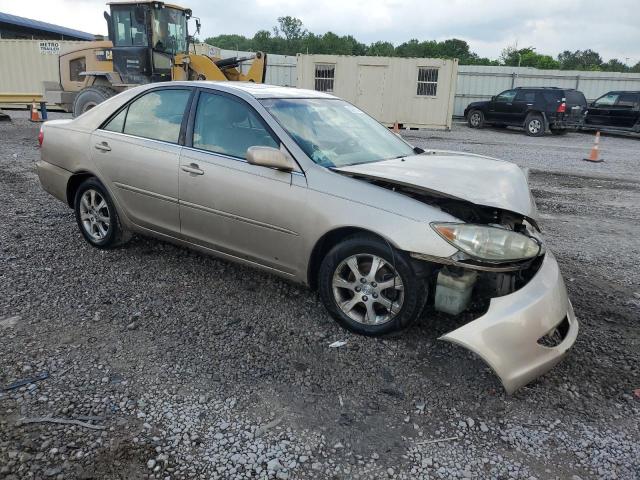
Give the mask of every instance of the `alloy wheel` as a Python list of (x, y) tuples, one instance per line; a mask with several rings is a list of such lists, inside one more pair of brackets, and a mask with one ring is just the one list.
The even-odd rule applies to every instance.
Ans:
[(470, 122), (473, 127), (475, 127), (479, 126), (480, 122), (480, 114), (476, 112), (472, 114), (470, 118)]
[(370, 325), (379, 325), (389, 322), (401, 311), (404, 300), (404, 286), (400, 276), (392, 265), (379, 256), (370, 254), (357, 254), (349, 257), (342, 261), (335, 270), (332, 280), (332, 288), (335, 301), (342, 312), (358, 323)]
[(93, 189), (88, 189), (82, 195), (80, 202), (80, 220), (85, 231), (93, 241), (98, 242), (102, 241), (108, 235), (111, 222), (109, 208), (106, 201), (103, 197), (101, 193)]
[(530, 133), (535, 134), (539, 133), (542, 127), (541, 121), (538, 119), (532, 119), (528, 124), (528, 128)]

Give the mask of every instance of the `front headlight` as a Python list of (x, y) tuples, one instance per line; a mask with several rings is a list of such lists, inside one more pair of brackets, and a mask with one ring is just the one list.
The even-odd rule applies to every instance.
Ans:
[(537, 256), (541, 250), (541, 244), (534, 238), (509, 230), (497, 227), (460, 223), (431, 223), (432, 228), (445, 240), (463, 252), (474, 258), (493, 262), (503, 262), (529, 259)]

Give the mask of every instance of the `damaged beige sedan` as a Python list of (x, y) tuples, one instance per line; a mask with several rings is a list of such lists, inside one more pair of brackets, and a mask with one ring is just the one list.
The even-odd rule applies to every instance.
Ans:
[(426, 151), (413, 147), (349, 103), (320, 92), (252, 84), (195, 82), (175, 82), (138, 87), (121, 93), (75, 119), (45, 122), (40, 135), (42, 148), (38, 171), (43, 188), (74, 209), (81, 234), (96, 248), (110, 248), (124, 243), (132, 232), (156, 237), (260, 268), (316, 288), (327, 310), (342, 326), (364, 335), (380, 335), (405, 328), (422, 315), (426, 306), (454, 317), (464, 313), (470, 320), (442, 337), (474, 352), (492, 367), (509, 393), (552, 368), (574, 343), (579, 329), (556, 260), (542, 241), (526, 177), (516, 165), (487, 157), (443, 151)]

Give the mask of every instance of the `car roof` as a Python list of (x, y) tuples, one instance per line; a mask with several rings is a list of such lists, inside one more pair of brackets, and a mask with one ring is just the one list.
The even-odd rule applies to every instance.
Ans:
[(258, 99), (273, 98), (320, 98), (335, 99), (336, 97), (327, 93), (311, 90), (248, 82), (224, 81), (220, 82), (212, 81), (191, 81), (187, 82), (180, 82), (178, 83), (204, 88), (208, 88), (235, 93), (243, 93)]

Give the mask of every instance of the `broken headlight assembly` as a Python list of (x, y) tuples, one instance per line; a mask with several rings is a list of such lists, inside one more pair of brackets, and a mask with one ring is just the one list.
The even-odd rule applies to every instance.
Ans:
[(542, 244), (537, 238), (496, 226), (492, 226), (462, 223), (446, 223), (431, 223), (431, 227), (446, 241), (469, 256), (478, 260), (497, 263), (525, 260), (534, 258), (542, 252)]

